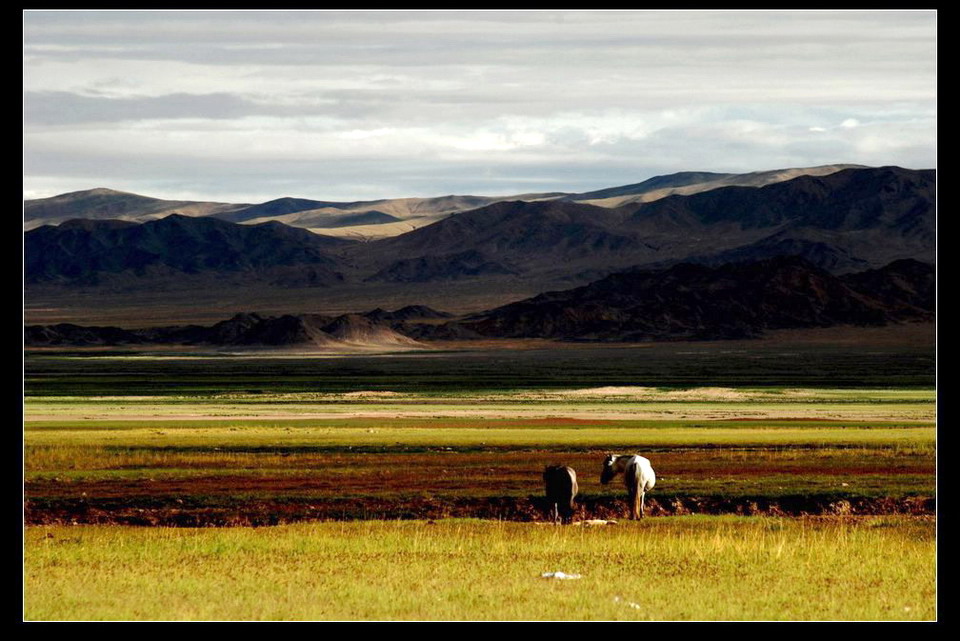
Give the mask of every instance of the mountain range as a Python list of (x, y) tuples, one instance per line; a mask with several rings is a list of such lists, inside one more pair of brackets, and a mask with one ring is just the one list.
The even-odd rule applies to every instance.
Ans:
[(632, 202), (645, 202), (676, 193), (688, 194), (729, 185), (760, 186), (804, 175), (824, 175), (860, 165), (837, 165), (737, 174), (706, 172), (685, 172), (652, 178), (640, 183), (579, 194), (560, 192), (525, 194), (499, 197), (454, 195), (426, 198), (403, 198), (342, 202), (285, 197), (258, 204), (232, 204), (215, 202), (164, 200), (103, 188), (58, 195), (50, 198), (25, 200), (24, 205), (24, 229), (29, 230), (44, 224), (58, 224), (74, 218), (116, 219), (142, 223), (176, 213), (191, 216), (213, 216), (232, 222), (255, 224), (274, 221), (323, 233), (366, 239), (394, 236), (437, 221), (451, 215), (503, 201), (532, 201), (560, 199), (612, 207)]
[[(791, 253), (838, 272), (878, 266), (903, 257), (933, 261), (935, 241), (935, 172), (886, 167), (841, 170), (824, 176), (804, 176), (759, 187), (728, 186), (688, 195), (671, 195), (652, 202), (609, 208), (564, 199), (502, 201), (453, 215), (425, 227), (376, 241), (360, 242), (312, 233), (274, 221), (242, 225), (211, 216), (190, 217), (178, 214), (140, 224), (110, 220), (71, 220), (56, 226), (46, 225), (27, 232), (27, 282), (76, 278), (88, 280), (96, 274), (132, 271), (142, 276), (147, 265), (158, 264), (188, 273), (299, 265), (323, 265), (357, 281), (425, 281), (497, 273), (532, 278), (567, 278), (642, 265), (661, 265), (682, 261), (717, 263)], [(250, 214), (261, 220), (266, 208)]]
[[(111, 211), (109, 193), (79, 200), (92, 206), (86, 216), (36, 227), (24, 232), (24, 275), (27, 297), (60, 308), (82, 291), (86, 300), (125, 301), (147, 294), (158, 300), (185, 292), (207, 291), (230, 296), (246, 308), (255, 293), (288, 310), (329, 309), (329, 300), (340, 300), (347, 310), (387, 304), (432, 304), (456, 311), (485, 310), (542, 292), (586, 285), (613, 273), (665, 269), (684, 263), (713, 267), (793, 255), (836, 276), (878, 268), (905, 259), (936, 263), (936, 171), (885, 167), (829, 167), (735, 175), (688, 172), (586, 194), (538, 194), (513, 200), (454, 197), (377, 202), (382, 209), (361, 211), (358, 204), (292, 199), (242, 206), (209, 203), (206, 215), (165, 214), (167, 201), (122, 197), (116, 205), (132, 220), (101, 218)], [(384, 225), (409, 224), (411, 212), (446, 212), (437, 221), (409, 231), (374, 239), (313, 232), (278, 220), (323, 209), (339, 212), (322, 214), (332, 230), (352, 229), (351, 216), (365, 224), (382, 219)], [(26, 201), (24, 223), (35, 222), (38, 210), (53, 221), (55, 209), (51, 202)], [(674, 190), (648, 202), (631, 201), (612, 207), (592, 203)], [(737, 180), (759, 186), (728, 185)]]

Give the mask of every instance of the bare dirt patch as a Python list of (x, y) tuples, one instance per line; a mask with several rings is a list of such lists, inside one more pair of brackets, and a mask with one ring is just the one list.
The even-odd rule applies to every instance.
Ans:
[[(393, 499), (360, 497), (322, 500), (286, 501), (251, 501), (241, 505), (221, 507), (193, 507), (176, 505), (128, 505), (97, 501), (69, 501), (46, 505), (29, 502), (24, 506), (26, 525), (73, 524), (104, 524), (185, 527), (263, 526), (313, 520), (326, 521), (468, 518), (492, 519), (529, 522), (546, 520), (547, 507), (541, 497), (526, 497), (412, 497)], [(669, 500), (649, 499), (646, 504), (648, 517), (700, 514), (732, 514), (754, 516), (849, 516), (897, 514), (930, 516), (936, 514), (935, 498), (920, 497), (838, 500), (791, 498), (772, 501), (760, 498), (724, 499), (688, 497)], [(626, 503), (621, 500), (604, 497), (586, 499), (578, 503), (575, 518), (579, 520), (622, 519), (626, 514)]]

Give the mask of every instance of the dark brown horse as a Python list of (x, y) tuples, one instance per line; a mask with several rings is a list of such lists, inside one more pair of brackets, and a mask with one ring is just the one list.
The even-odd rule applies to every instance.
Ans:
[(578, 491), (576, 472), (568, 466), (556, 465), (546, 466), (543, 475), (545, 484), (547, 503), (552, 518), (555, 523), (571, 523), (575, 508), (574, 499)]

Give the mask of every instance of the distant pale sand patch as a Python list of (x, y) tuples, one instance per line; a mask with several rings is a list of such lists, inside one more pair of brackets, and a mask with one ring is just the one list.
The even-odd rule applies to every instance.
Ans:
[(790, 395), (788, 390), (773, 392), (743, 391), (732, 388), (714, 387), (707, 387), (672, 390), (665, 390), (653, 387), (633, 386), (606, 386), (604, 387), (549, 391), (540, 392), (526, 397), (556, 399), (571, 398), (608, 398), (615, 397), (619, 399), (669, 401), (739, 401), (756, 400), (760, 398), (781, 397)]
[(344, 393), (341, 396), (349, 398), (374, 398), (395, 397), (404, 396), (403, 394), (392, 391), (357, 391)]
[(655, 392), (657, 388), (634, 386), (636, 387), (625, 387), (607, 386), (605, 387), (576, 389), (557, 392), (557, 394), (569, 396), (586, 396), (590, 397), (599, 396), (644, 396), (649, 395)]

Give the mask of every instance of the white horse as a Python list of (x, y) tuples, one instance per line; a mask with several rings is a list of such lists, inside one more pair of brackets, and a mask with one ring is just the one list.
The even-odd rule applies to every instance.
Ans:
[(630, 512), (630, 518), (635, 519), (644, 518), (644, 497), (646, 492), (654, 488), (656, 480), (655, 473), (648, 459), (638, 455), (608, 455), (604, 461), (600, 480), (602, 484), (606, 485), (618, 474), (623, 474), (624, 482), (628, 492)]

